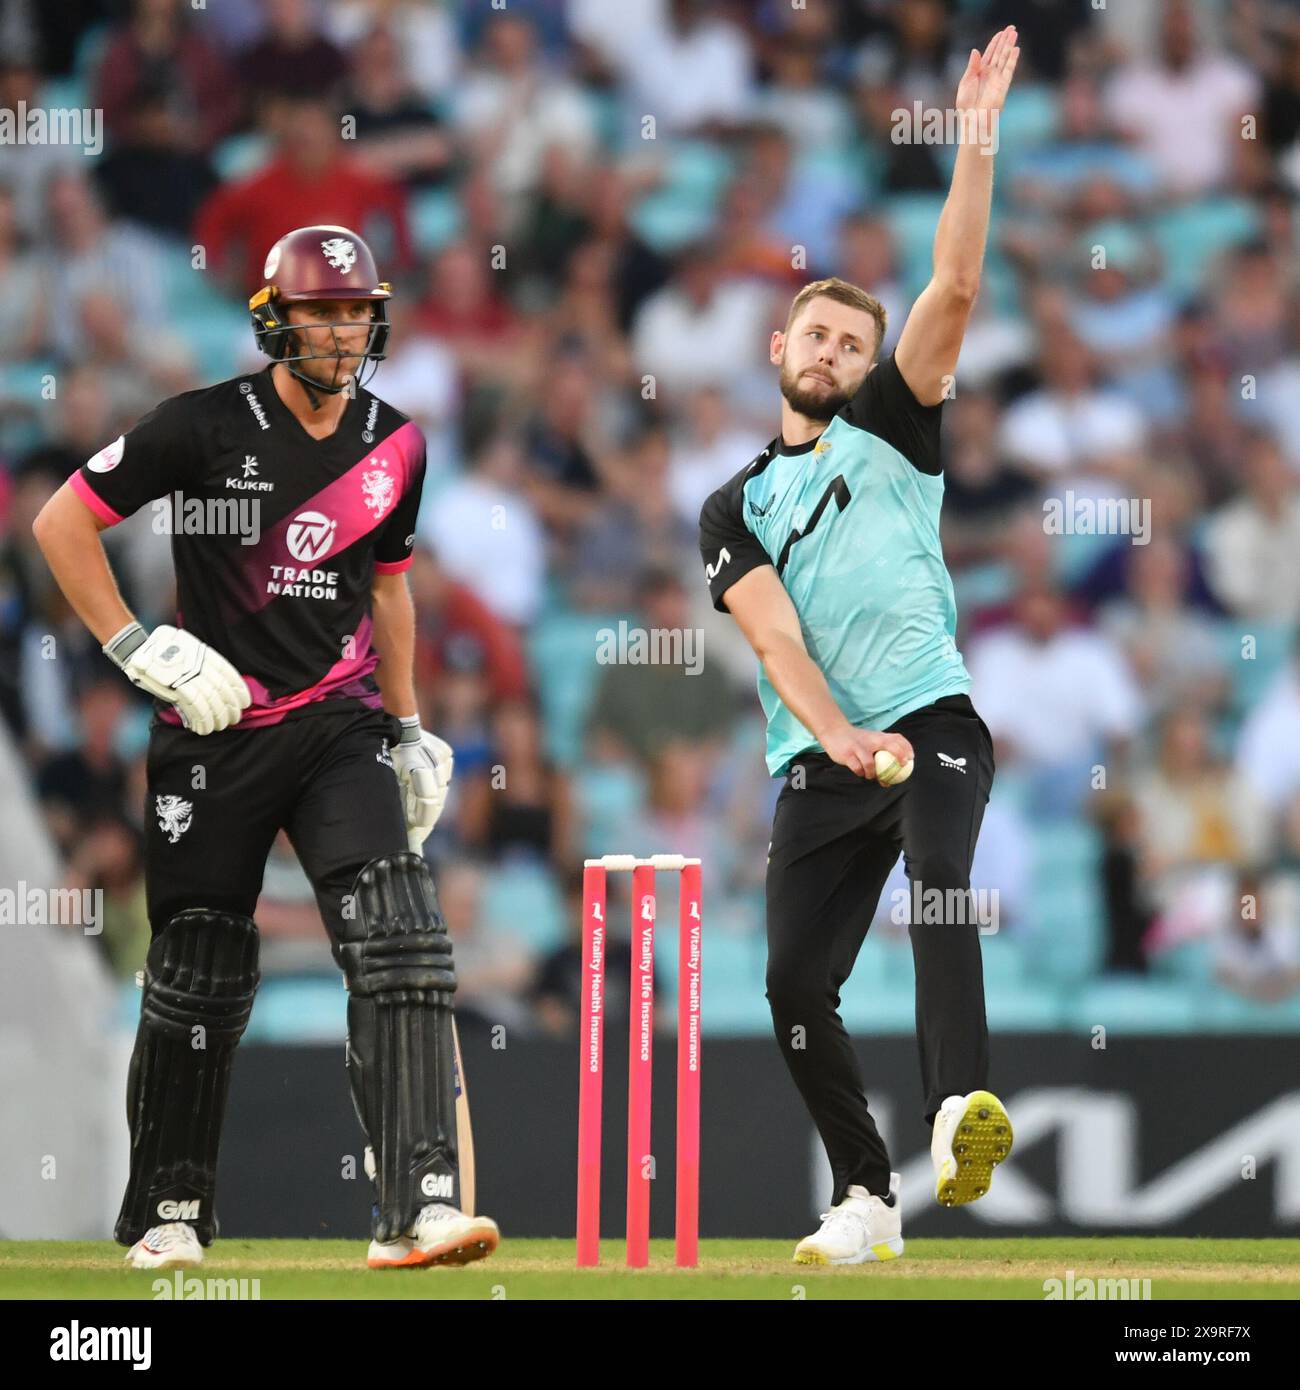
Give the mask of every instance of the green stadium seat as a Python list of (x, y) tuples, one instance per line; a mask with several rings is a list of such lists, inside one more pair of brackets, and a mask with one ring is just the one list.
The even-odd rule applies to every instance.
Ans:
[(597, 857), (607, 852), (611, 843), (620, 842), (625, 831), (630, 831), (645, 800), (645, 781), (640, 769), (617, 765), (593, 765), (575, 769), (573, 788), (578, 815), (584, 856)]
[(1083, 985), (1066, 996), (1065, 1022), (1083, 1037), (1096, 1026), (1104, 1026), (1109, 1034), (1125, 1035), (1187, 1032), (1201, 1026), (1202, 1021), (1195, 994), (1178, 983), (1135, 976), (1110, 976)]
[(414, 192), (409, 201), (409, 220), (415, 245), (423, 253), (435, 252), (453, 240), (463, 228), (463, 210), (454, 189), (435, 188)]
[[(751, 1035), (771, 1032), (771, 1020), (765, 993), (765, 944), (760, 936), (718, 929), (711, 918), (706, 924), (702, 953), (702, 1012), (706, 1053), (709, 1037)], [(664, 964), (664, 990), (676, 985), (676, 963), (667, 964), (672, 951), (664, 951), (660, 957)]]
[(1259, 229), (1259, 212), (1247, 199), (1216, 196), (1188, 205), (1174, 208), (1155, 217), (1151, 225), (1151, 232), (1164, 260), (1166, 287), (1177, 297), (1189, 296), (1204, 288), (1215, 258), (1226, 249), (1244, 243), (1256, 235)]
[(39, 412), (46, 407), (53, 406), (55, 402), (41, 399), (46, 377), (53, 377), (57, 388), (59, 377), (58, 364), (51, 360), (37, 359), (0, 364), (0, 401), (13, 402)]
[(1300, 993), (1278, 1003), (1267, 1003), (1248, 999), (1218, 987), (1206, 995), (1196, 1024), (1199, 1028), (1223, 1032), (1295, 1033), (1300, 1028)]
[(266, 137), (255, 132), (228, 137), (215, 147), (211, 157), (214, 169), (223, 183), (241, 179), (253, 174), (267, 162), (270, 156), (270, 144)]
[(537, 676), (548, 754), (565, 767), (576, 766), (581, 758), (583, 728), (602, 670), (592, 658), (596, 648), (598, 629), (617, 625), (618, 616), (556, 611), (544, 615), (532, 629), (528, 644), (530, 662)]
[(842, 988), (840, 1013), (848, 1030), (854, 1035), (909, 1034), (915, 1029), (915, 999), (914, 989), (881, 983), (868, 986), (859, 981), (855, 972)]
[(983, 935), (980, 942), (984, 976), (986, 987), (997, 986), (1013, 992), (1024, 983), (1026, 971), (1023, 948), (1019, 942), (1004, 932)]
[(637, 232), (655, 249), (664, 253), (671, 253), (710, 229), (719, 198), (733, 170), (732, 160), (717, 146), (705, 141), (685, 141), (671, 149), (662, 185), (642, 198), (632, 211), (630, 221)]
[[(1231, 704), (1234, 717), (1240, 719), (1259, 703), (1285, 667), (1295, 644), (1297, 635), (1295, 626), (1243, 619), (1234, 619), (1222, 623), (1222, 654), (1224, 666), (1231, 682)], [(1248, 636), (1255, 638), (1255, 655), (1252, 660), (1243, 658), (1243, 638)]]
[(1159, 978), (1182, 982), (1186, 986), (1194, 988), (1213, 987), (1213, 944), (1210, 940), (1187, 941), (1157, 955), (1151, 961), (1152, 973)]
[(990, 1029), (996, 1032), (1035, 1032), (1050, 1031), (1061, 1027), (1065, 1021), (1064, 994), (1052, 988), (1024, 983), (1013, 988), (998, 984), (986, 984), (985, 996), (986, 1012)]
[(331, 1043), (341, 1041), (346, 1035), (347, 994), (340, 974), (270, 979), (263, 982), (259, 989), (245, 1036), (245, 1041), (264, 1043)]
[(508, 862), (494, 867), (488, 876), (480, 901), (481, 923), (486, 931), (507, 934), (527, 944), (540, 954), (560, 944), (566, 937), (565, 906), (555, 878), (545, 865)]

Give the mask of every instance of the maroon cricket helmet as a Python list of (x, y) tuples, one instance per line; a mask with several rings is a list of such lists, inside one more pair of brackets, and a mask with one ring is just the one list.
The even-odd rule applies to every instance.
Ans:
[[(363, 357), (372, 364), (370, 371), (385, 357), (389, 330), (386, 302), (392, 295), (391, 285), (380, 280), (373, 254), (364, 239), (346, 227), (319, 224), (293, 230), (276, 242), (267, 255), (263, 271), (265, 284), (248, 300), (257, 346), (274, 361), (286, 363), (290, 372), (311, 387), (331, 394), (346, 389), (347, 380), (328, 386), (296, 369), (292, 364), (306, 360), (338, 360), (339, 344), (335, 336), (335, 354), (291, 352), (294, 327), (287, 322), (286, 305), (311, 301), (368, 300), (373, 304), (370, 332)], [(333, 330), (356, 326), (347, 322), (315, 325)]]

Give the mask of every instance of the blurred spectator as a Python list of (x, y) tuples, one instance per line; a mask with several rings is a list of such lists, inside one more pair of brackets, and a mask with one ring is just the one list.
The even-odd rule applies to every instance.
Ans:
[(66, 361), (76, 361), (82, 344), (83, 302), (88, 295), (107, 293), (124, 307), (127, 331), (134, 337), (153, 335), (166, 320), (162, 291), (163, 275), (157, 244), (140, 230), (108, 220), (103, 206), (89, 181), (82, 174), (60, 173), (51, 180), (48, 196), (49, 218), (44, 239), (43, 268), (49, 289), (48, 334), (55, 351)]
[(336, 94), (346, 73), (346, 59), (338, 47), (322, 32), (312, 0), (263, 0), (265, 28), (258, 40), (240, 57), (238, 68), (254, 99), (266, 101), (283, 95), (311, 97), (326, 101)]
[(43, 441), (21, 459), (20, 469), (26, 470), (38, 468), (54, 475), (60, 484), (123, 429), (128, 420), (115, 412), (113, 400), (101, 373), (91, 365), (76, 368), (58, 377), (58, 410), (52, 413)]
[(713, 385), (692, 392), (683, 402), (682, 427), (673, 442), (669, 482), (674, 506), (685, 522), (697, 528), (701, 510), (709, 495), (745, 467), (766, 447), (768, 440), (736, 424), (721, 390)]
[(1119, 141), (1110, 129), (1094, 72), (1082, 70), (1069, 76), (1060, 89), (1059, 122), (1055, 138), (1037, 149), (1027, 149), (1023, 158), (1016, 161), (1013, 184), (1016, 201), (1023, 207), (1062, 212), (1078, 198), (1081, 187), (1100, 178), (1135, 200), (1145, 200), (1151, 195), (1156, 178), (1156, 168), (1144, 153)]
[(148, 335), (132, 336), (130, 308), (111, 294), (90, 291), (80, 303), (80, 339), (76, 362), (93, 370), (108, 400), (110, 413), (114, 420), (134, 421), (164, 398), (194, 386), (193, 367), (183, 340), (169, 329), (160, 327)]
[(449, 664), (464, 666), (477, 658), (487, 682), (488, 695), (493, 703), (526, 698), (528, 691), (528, 671), (524, 650), (516, 634), (465, 585), (450, 578), (427, 547), (417, 545), (409, 578), (417, 616), (416, 678), (418, 687), (437, 689)]
[(1289, 302), (1287, 356), (1259, 377), (1257, 405), (1249, 406), (1243, 401), (1239, 401), (1243, 413), (1255, 413), (1280, 442), (1293, 472), (1300, 477), (1300, 293), (1293, 293)]
[(1116, 459), (1130, 456), (1142, 448), (1146, 432), (1141, 410), (1115, 391), (1095, 384), (1093, 359), (1086, 346), (1061, 325), (1040, 343), (1041, 387), (1013, 402), (1004, 413), (1001, 440), (1006, 454), (1045, 478), (1049, 476), (1080, 486)]
[(854, 212), (840, 222), (837, 256), (838, 266), (836, 273), (846, 280), (867, 290), (884, 306), (888, 317), (886, 331), (878, 353), (880, 360), (888, 356), (895, 346), (910, 307), (898, 277), (893, 236), (885, 220)]
[[(748, 141), (741, 178), (758, 210), (764, 210), (766, 230), (786, 247), (785, 263), (777, 279), (788, 278), (788, 268), (798, 248), (802, 263), (795, 287), (818, 273), (818, 267), (833, 265), (841, 220), (861, 205), (861, 189), (851, 166), (796, 161), (794, 148), (779, 128), (758, 126)], [(730, 236), (726, 222), (721, 220), (713, 235), (722, 239)], [(769, 264), (765, 273), (772, 278), (775, 272)]]
[(967, 57), (951, 49), (949, 8), (942, 0), (912, 0), (906, 4), (890, 5), (887, 11), (888, 27), (865, 42), (858, 56), (856, 74), (858, 110), (879, 159), (883, 162), (882, 185), (890, 193), (946, 190), (946, 181), (933, 144), (918, 140), (895, 142), (891, 137), (897, 110), (910, 112), (917, 101), (925, 108), (944, 109), (949, 107)]
[(1093, 804), (1093, 813), (1102, 831), (1103, 845), (1100, 863), (1106, 935), (1104, 970), (1113, 973), (1145, 973), (1148, 966), (1144, 943), (1151, 924), (1153, 911), (1140, 867), (1142, 821), (1138, 807), (1131, 795), (1123, 791), (1108, 789), (1098, 795)]
[(1119, 644), (1143, 689), (1148, 707), (1154, 711), (1168, 710), (1181, 701), (1190, 701), (1211, 707), (1221, 704), (1226, 694), (1222, 639), (1216, 624), (1184, 602), (1189, 576), (1189, 553), (1167, 534), (1157, 534), (1145, 546), (1135, 547), (1128, 569), (1128, 594), (1107, 604), (1100, 613), (1100, 629)]
[(417, 312), (418, 330), (443, 341), (455, 356), (464, 374), (476, 383), (502, 385), (517, 379), (529, 368), (520, 319), (495, 286), (486, 250), (478, 250), (463, 242), (452, 242), (439, 251), (433, 262), (428, 291)]
[(668, 0), (663, 4), (636, 7), (627, 15), (625, 6), (601, 5), (599, 1), (579, 4), (573, 20), (577, 34), (600, 51), (622, 79), (631, 124), (652, 115), (658, 137), (721, 132), (741, 124), (751, 112), (754, 96), (751, 50), (745, 30), (732, 23), (716, 0)]
[(461, 402), (460, 366), (448, 345), (422, 327), (418, 305), (411, 300), (405, 286), (399, 286), (387, 306), (391, 332), (383, 368), (383, 399), (414, 420), (425, 434), (426, 446), (427, 486), (432, 492), (453, 468), (458, 440), (458, 412)]
[[(0, 540), (0, 710), (16, 737), (41, 744), (49, 726), (32, 727), (30, 716), (43, 708), (36, 688), (42, 684), (37, 678), (44, 668), (47, 701), (57, 725), (62, 717), (64, 738), (68, 737), (72, 716), (63, 697), (64, 687), (52, 669), (58, 662), (48, 659), (49, 639), (57, 623), (69, 613), (30, 530), (36, 516), (67, 475), (38, 456), (23, 464), (15, 474)], [(53, 655), (60, 655), (56, 638)]]
[[(780, 17), (781, 28), (767, 37), (762, 53), (771, 78), (754, 99), (755, 115), (761, 120), (777, 125), (800, 153), (814, 154), (847, 146), (852, 133), (852, 121), (848, 103), (835, 85), (827, 81), (827, 61), (831, 54), (836, 18), (832, 6), (811, 6), (802, 8), (792, 7)], [(864, 280), (852, 281), (870, 288)]]
[(414, 187), (439, 182), (452, 156), (452, 146), (404, 67), (404, 57), (394, 34), (381, 24), (359, 39), (350, 56), (351, 68), (346, 97), (346, 110), (355, 119), (355, 157), (372, 173)]
[(98, 934), (93, 938), (103, 953), (116, 978), (131, 982), (144, 966), (151, 938), (144, 879), (143, 838), (137, 828), (119, 814), (106, 812), (95, 817), (78, 836), (69, 858), (65, 888), (102, 893), (99, 905)]
[(633, 351), (638, 369), (654, 376), (658, 393), (681, 393), (708, 383), (729, 385), (742, 370), (755, 367), (767, 341), (766, 329), (782, 326), (770, 317), (771, 291), (750, 282), (725, 279), (722, 248), (715, 244), (697, 244), (686, 247), (677, 259), (672, 280), (644, 302), (633, 327)]
[(1279, 812), (1286, 803), (1300, 794), (1300, 639), (1298, 635), (1293, 656), (1242, 723), (1237, 746), (1237, 768), (1272, 811)]
[(324, 16), (335, 44), (349, 51), (368, 34), (381, 27), (392, 35), (396, 44), (396, 60), (402, 64), (405, 82), (415, 88), (426, 103), (435, 103), (449, 96), (458, 77), (461, 65), (460, 44), (452, 0), (333, 0)]
[(730, 184), (723, 196), (718, 215), (719, 238), (724, 248), (721, 265), (723, 272), (730, 277), (764, 281), (793, 295), (804, 281), (806, 271), (796, 268), (794, 250), (787, 241), (771, 228), (767, 220), (768, 208), (761, 187), (743, 174)]
[(1042, 583), (1027, 586), (1017, 595), (1015, 624), (984, 634), (970, 643), (966, 659), (973, 683), (971, 696), (994, 737), (999, 764), (1017, 762), (1035, 782), (1036, 804), (1044, 813), (1074, 812), (1090, 788), (1094, 765), (1107, 764), (1112, 778), (1122, 764), (1144, 714), (1140, 692), (1118, 646), (1098, 632), (1068, 625), (1064, 598), (1058, 590)]
[[(664, 744), (687, 739), (696, 745), (696, 756), (708, 756), (710, 743), (719, 746), (733, 720), (737, 701), (721, 665), (710, 660), (707, 653), (688, 650), (687, 643), (698, 643), (699, 631), (690, 627), (690, 610), (684, 586), (674, 574), (654, 571), (643, 576), (640, 587), (640, 620), (635, 629), (648, 649), (645, 661), (618, 660), (605, 664), (587, 726), (590, 751), (595, 760), (652, 760)], [(681, 661), (652, 660), (667, 647), (667, 655), (681, 655)], [(629, 658), (633, 628), (627, 628)]]
[(1164, 190), (1176, 195), (1193, 195), (1222, 188), (1229, 182), (1241, 143), (1240, 117), (1256, 109), (1260, 86), (1254, 74), (1234, 57), (1202, 48), (1196, 33), (1196, 7), (1187, 0), (1162, 0), (1158, 62), (1135, 61), (1125, 64), (1114, 77), (1103, 100), (1116, 126), (1144, 151), (1158, 169)]
[(573, 809), (568, 780), (542, 752), (539, 713), (527, 699), (512, 699), (498, 704), (493, 717), (492, 767), (462, 788), (458, 829), (463, 843), (493, 861), (520, 859), (561, 867), (573, 861), (574, 847)]
[(624, 386), (633, 378), (632, 362), (618, 313), (618, 293), (615, 283), (619, 251), (613, 242), (590, 238), (578, 241), (564, 258), (565, 270), (558, 294), (543, 321), (544, 361), (549, 362), (556, 354), (584, 358), (606, 386)]
[(1253, 435), (1243, 461), (1244, 493), (1212, 515), (1206, 527), (1205, 540), (1209, 579), (1216, 597), (1238, 618), (1290, 624), (1300, 618), (1300, 479), (1287, 465), (1276, 442), (1266, 434)]
[(138, 91), (123, 118), (120, 135), (96, 169), (96, 182), (112, 214), (165, 236), (187, 241), (195, 212), (216, 186), (218, 179), (206, 155), (193, 148), (187, 131), (161, 87), (146, 87)]
[(638, 577), (652, 567), (680, 573), (698, 554), (698, 520), (685, 517), (675, 508), (670, 489), (670, 457), (668, 437), (661, 428), (650, 426), (640, 431), (630, 443), (614, 478), (574, 540), (568, 565), (569, 599), (578, 608), (596, 611), (626, 611), (636, 606)]
[(346, 152), (332, 104), (315, 96), (279, 97), (271, 104), (275, 151), (269, 164), (252, 175), (221, 186), (198, 210), (193, 239), (206, 250), (208, 268), (228, 279), (243, 298), (263, 283), (263, 267), (267, 253), (280, 237), (297, 226), (312, 224), (343, 225), (365, 237), (385, 273), (394, 275), (410, 261), (410, 247), (405, 198), (401, 188), (386, 178), (375, 176)]
[(0, 183), (0, 363), (35, 357), (44, 344), (47, 327), (43, 310), (43, 301), (47, 292), (38, 258), (24, 247), (17, 222), (15, 199), (10, 189)]
[(545, 540), (539, 519), (526, 493), (524, 454), (517, 440), (501, 432), (482, 448), (471, 472), (441, 493), (436, 509), (425, 514), (423, 534), (427, 536), (448, 575), (465, 583), (496, 615), (508, 623), (524, 628), (536, 616), (542, 601), (545, 576)]
[(1288, 300), (1278, 287), (1285, 284), (1289, 266), (1280, 262), (1265, 241), (1250, 242), (1225, 259), (1212, 300), (1216, 332), (1226, 368), (1235, 378), (1246, 372), (1255, 376), (1277, 365), (1288, 351)]
[[(1076, 265), (1083, 267), (1074, 279), (1079, 293), (1071, 309), (1071, 327), (1101, 366), (1109, 383), (1126, 395), (1151, 418), (1167, 418), (1177, 413), (1177, 388), (1167, 365), (1167, 340), (1174, 324), (1175, 306), (1171, 294), (1158, 282), (1156, 253), (1148, 241), (1123, 220), (1113, 219), (1089, 225), (1079, 234)], [(1095, 247), (1100, 247), (1105, 261), (1094, 265), (1091, 259)]]
[(1282, 36), (1274, 54), (1275, 62), (1267, 83), (1261, 113), (1261, 134), (1271, 154), (1280, 161), (1286, 161), (1292, 169), (1296, 168), (1296, 153), (1300, 146), (1300, 27), (1293, 23), (1289, 32)]
[(537, 515), (552, 534), (566, 537), (585, 523), (593, 513), (602, 481), (610, 476), (611, 442), (604, 436), (599, 415), (594, 364), (574, 352), (547, 364), (547, 388), (530, 418), (524, 423), (522, 441), (525, 462), (524, 479), (526, 493)]
[(524, 941), (498, 922), (487, 923), (483, 912), (487, 876), (483, 867), (468, 859), (444, 865), (436, 876), (439, 905), (454, 949), (457, 982), (456, 1015), (461, 1027), (505, 1028), (509, 1032), (526, 1034), (530, 1029), (530, 1015), (522, 996), (535, 971), (534, 954)]
[[(110, 34), (97, 70), (93, 104), (103, 110), (106, 130), (113, 143), (135, 143), (150, 127), (167, 129), (169, 146), (179, 152), (209, 151), (234, 127), (240, 115), (241, 96), (238, 80), (245, 70), (242, 64), (232, 71), (221, 50), (202, 33), (186, 0), (132, 0), (130, 20)], [(142, 106), (157, 108), (143, 123), (140, 118)]]
[(531, 20), (522, 15), (498, 13), (486, 28), (475, 68), (461, 83), (454, 106), (453, 120), (467, 142), (472, 159), (485, 163), (496, 190), (506, 198), (508, 223), (513, 224), (521, 213), (521, 199), (534, 188), (541, 175), (543, 157), (550, 146), (559, 144), (573, 159), (586, 160), (593, 154), (596, 142), (595, 121), (584, 97), (576, 87), (546, 71), (536, 51), (536, 37)]
[(54, 754), (41, 766), (37, 779), (38, 795), (55, 828), (55, 835), (65, 853), (70, 851), (88, 822), (101, 815), (122, 812), (126, 787), (126, 765), (118, 750), (117, 740), (132, 704), (129, 685), (117, 674), (105, 674), (85, 687), (77, 699), (79, 744), (68, 751)]
[(1300, 988), (1300, 884), (1294, 878), (1275, 876), (1263, 881), (1254, 873), (1241, 877), (1241, 904), (1214, 938), (1214, 978), (1232, 992), (1250, 999), (1272, 1003), (1292, 997)]
[(611, 270), (612, 289), (617, 298), (618, 325), (623, 334), (629, 332), (638, 310), (648, 297), (663, 286), (669, 276), (669, 263), (659, 252), (648, 245), (628, 222), (629, 203), (635, 191), (633, 178), (617, 167), (607, 166), (598, 171), (589, 188), (588, 214), (593, 232), (611, 248), (614, 263)]
[[(57, 172), (73, 172), (82, 177), (89, 166), (81, 148), (72, 144), (0, 141), (0, 183), (13, 194), (14, 213), (19, 231), (34, 243), (48, 235), (47, 185)], [(17, 124), (19, 113), (40, 107), (42, 103), (39, 72), (29, 62), (0, 46), (0, 111)]]
[[(528, 993), (542, 1031), (555, 1038), (576, 1038), (582, 1006), (585, 971), (582, 942), (584, 914), (583, 874), (581, 867), (571, 870), (565, 879), (564, 921), (569, 925), (570, 938), (540, 959)], [(625, 932), (616, 926), (605, 942), (605, 979), (603, 996), (605, 1025), (614, 1037), (627, 1026), (630, 1009), (631, 948)], [(611, 875), (606, 917), (612, 925), (627, 921), (627, 914), (618, 912), (619, 875)], [(654, 996), (660, 999), (662, 982), (656, 970)]]
[(1155, 921), (1144, 943), (1148, 953), (1209, 932), (1231, 890), (1237, 871), (1261, 862), (1269, 852), (1271, 839), (1267, 810), (1245, 779), (1211, 748), (1203, 715), (1194, 706), (1182, 706), (1163, 717), (1155, 759), (1135, 771), (1132, 784), (1138, 818), (1137, 855), (1145, 893), (1155, 911)]
[[(999, 416), (996, 398), (988, 392), (961, 390), (946, 411), (946, 447), (944, 507), (942, 521), (945, 554), (950, 565), (958, 566), (995, 558), (1005, 543), (1006, 532), (1019, 510), (1034, 504), (1038, 490), (1033, 480), (1004, 460), (997, 438)], [(1035, 505), (1033, 524), (1041, 530), (1041, 513)]]

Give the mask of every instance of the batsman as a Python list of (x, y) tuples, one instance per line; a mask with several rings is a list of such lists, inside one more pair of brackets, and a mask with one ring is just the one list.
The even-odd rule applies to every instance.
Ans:
[[(271, 248), (249, 313), (267, 368), (169, 399), (90, 459), (47, 503), (33, 531), (67, 600), (127, 678), (156, 699), (147, 755), (146, 886), (152, 936), (127, 1091), (131, 1169), (115, 1232), (131, 1268), (193, 1267), (218, 1233), (215, 1180), (232, 1063), (259, 985), (256, 909), (268, 854), (278, 832), (285, 829), (310, 880), (348, 993), (346, 1065), (374, 1187), (370, 1268), (463, 1264), (488, 1256), (499, 1242), (495, 1222), (464, 1213), (457, 1136), (453, 953), (421, 848), (444, 804), (452, 771), (451, 748), (420, 727), (413, 678), (415, 615), (407, 580), (425, 466), (425, 440), (416, 425), (363, 387), (386, 352), (390, 294), (364, 239), (343, 226), (294, 229)], [(99, 534), (148, 503), (171, 530), (178, 606), (175, 622), (146, 631), (123, 603)]]
[(971, 682), (957, 646), (954, 590), (943, 558), (938, 521), (944, 489), (939, 424), (980, 280), (991, 202), (996, 125), (1017, 61), (1016, 30), (1010, 26), (970, 56), (955, 97), (963, 136), (935, 239), (932, 277), (910, 312), (892, 355), (877, 361), (886, 326), (885, 309), (867, 292), (836, 278), (812, 282), (795, 297), (783, 331), (772, 333), (769, 360), (780, 369), (781, 433), (758, 457), (706, 501), (701, 516), (701, 549), (714, 605), (731, 613), (758, 655), (769, 772), (785, 778), (776, 806), (767, 869), (767, 994), (779, 1046), (827, 1150), (833, 1177), (831, 1209), (795, 1250), (796, 1263), (851, 1265), (903, 1254), (900, 1180), (868, 1106), (859, 1064), (837, 1007), (887, 879), (902, 852), (908, 880), (924, 1117), (931, 1130), (936, 1199), (951, 1207), (985, 1195), (995, 1166), (1011, 1152), (1012, 1130), (1005, 1108), (987, 1088), (989, 1062), (979, 932), (968, 889), (973, 852), (995, 772), (992, 739), (969, 697)]

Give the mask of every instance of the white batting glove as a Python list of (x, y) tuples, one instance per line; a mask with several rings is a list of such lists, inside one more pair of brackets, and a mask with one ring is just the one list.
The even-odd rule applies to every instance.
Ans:
[(402, 790), (409, 849), (418, 854), (437, 821), (445, 804), (453, 769), (453, 750), (445, 741), (420, 728), (418, 716), (401, 717), (402, 732), (399, 744), (390, 750)]
[(114, 636), (102, 649), (135, 685), (176, 708), (185, 727), (202, 736), (238, 723), (252, 696), (242, 676), (228, 660), (187, 631), (163, 624), (147, 634), (139, 623), (131, 623)]

